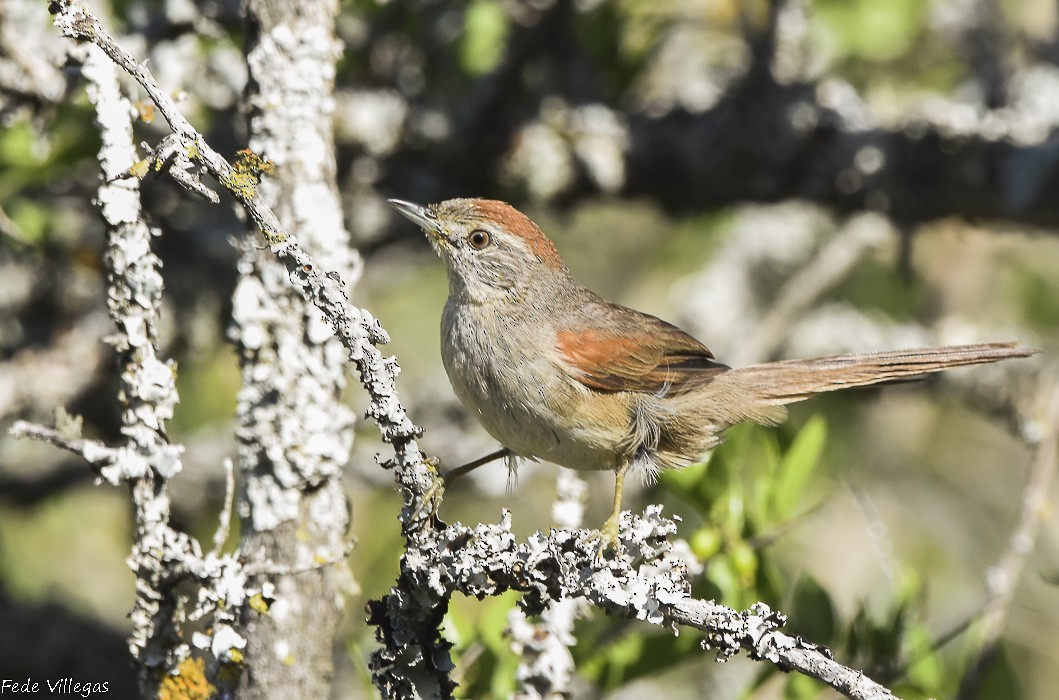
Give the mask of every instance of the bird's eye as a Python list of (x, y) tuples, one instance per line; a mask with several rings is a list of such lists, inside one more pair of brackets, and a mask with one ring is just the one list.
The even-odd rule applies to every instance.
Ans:
[(490, 244), (491, 240), (490, 234), (484, 230), (478, 229), (473, 231), (467, 236), (467, 240), (470, 246), (476, 250), (482, 250)]

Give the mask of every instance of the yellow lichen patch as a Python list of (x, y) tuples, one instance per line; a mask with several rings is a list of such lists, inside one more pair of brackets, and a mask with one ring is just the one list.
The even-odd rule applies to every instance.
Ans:
[(260, 593), (252, 595), (248, 602), (249, 607), (261, 614), (268, 613), (270, 602)]
[(237, 157), (233, 167), (238, 173), (249, 173), (257, 177), (263, 174), (272, 174), (275, 170), (275, 164), (249, 149), (243, 149), (236, 153)]
[(182, 662), (178, 667), (176, 674), (165, 676), (161, 683), (158, 694), (159, 700), (206, 700), (214, 696), (216, 689), (205, 676), (205, 668), (203, 660), (199, 658), (189, 658)]
[(243, 174), (233, 170), (220, 176), (219, 180), (223, 186), (241, 199), (252, 199), (256, 194), (256, 187), (257, 183), (256, 179), (253, 175)]
[(248, 149), (242, 149), (236, 153), (236, 159), (230, 172), (221, 176), (220, 181), (224, 186), (242, 199), (250, 199), (256, 196), (256, 187), (262, 174), (269, 174), (275, 171), (275, 166), (272, 162)]
[(135, 108), (139, 119), (147, 124), (153, 123), (155, 115), (155, 106), (151, 101), (144, 99), (145, 100), (140, 100), (135, 103)]
[(148, 172), (150, 168), (150, 159), (140, 159), (129, 168), (128, 172), (132, 175), (141, 180)]

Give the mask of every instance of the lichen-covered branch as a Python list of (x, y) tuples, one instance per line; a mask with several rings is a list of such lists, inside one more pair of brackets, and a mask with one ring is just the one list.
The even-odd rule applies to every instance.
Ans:
[[(211, 617), (211, 635), (195, 635), (195, 645), (209, 649), (219, 662), (235, 661), (243, 642), (229, 625), (243, 600), (250, 594), (241, 563), (216, 551), (204, 556), (199, 542), (171, 526), (167, 484), (181, 469), (182, 446), (170, 443), (165, 430), (177, 401), (174, 365), (158, 356), (158, 335), (162, 290), (159, 259), (151, 251), (150, 240), (155, 234), (141, 217), (138, 180), (120, 177), (135, 158), (131, 125), (132, 104), (120, 93), (115, 66), (99, 49), (90, 46), (83, 56), (83, 69), (102, 142), (99, 157), (103, 181), (96, 198), (107, 229), (108, 308), (117, 332), (108, 339), (120, 356), (119, 398), (122, 406), (122, 445), (113, 448), (79, 436), (79, 424), (60, 413), (55, 430), (18, 422), (11, 433), (43, 440), (80, 454), (107, 482), (131, 486), (135, 524), (134, 543), (128, 562), (136, 577), (136, 601), (130, 616), (133, 625), (129, 647), (137, 666), (141, 696), (155, 697), (192, 652), (183, 625), (189, 619)], [(187, 600), (177, 587), (188, 580), (201, 584), (194, 610), (187, 610)]]
[[(528, 614), (539, 614), (553, 601), (582, 596), (595, 606), (612, 614), (673, 628), (690, 627), (705, 632), (705, 643), (724, 660), (743, 650), (752, 657), (817, 678), (850, 698), (893, 698), (887, 689), (833, 660), (826, 649), (778, 631), (786, 618), (761, 603), (744, 613), (693, 597), (685, 563), (674, 555), (668, 539), (675, 531), (675, 524), (661, 515), (661, 506), (649, 506), (642, 516), (628, 512), (622, 513), (621, 555), (604, 562), (597, 557), (598, 542), (593, 531), (564, 529), (535, 534), (520, 544), (510, 530), (510, 516), (506, 512), (500, 524), (471, 527), (457, 524), (423, 535), (422, 548), (406, 551), (400, 580), (387, 597), (369, 606), (369, 621), (379, 627), (380, 640), (386, 645), (371, 660), (375, 679), (385, 698), (452, 697), (448, 643), (436, 635), (422, 639), (431, 619), (438, 624), (454, 591), (475, 597), (493, 596), (512, 589), (525, 593), (520, 607)], [(421, 633), (420, 639), (406, 636), (409, 630)]]
[(118, 332), (109, 339), (121, 358), (119, 400), (123, 406), (122, 425), (127, 462), (116, 461), (102, 471), (117, 467), (119, 471), (109, 480), (127, 482), (131, 485), (135, 517), (134, 545), (128, 561), (137, 579), (137, 599), (130, 617), (134, 628), (129, 644), (139, 667), (141, 693), (155, 693), (165, 672), (183, 661), (190, 652), (179, 628), (184, 612), (175, 585), (187, 575), (186, 560), (202, 556), (197, 542), (170, 526), (170, 501), (165, 483), (180, 471), (182, 446), (170, 444), (164, 430), (177, 402), (174, 364), (158, 358), (158, 326), (163, 285), (157, 257), (151, 252), (150, 241), (154, 233), (141, 217), (138, 181), (117, 178), (134, 158), (131, 117), (132, 106), (119, 90), (116, 67), (94, 47), (90, 47), (83, 67), (102, 140), (99, 158), (104, 180), (97, 199), (108, 229), (107, 260), (109, 289), (108, 308)]
[(148, 70), (118, 45), (85, 6), (71, 0), (59, 0), (51, 5), (55, 24), (65, 36), (98, 45), (119, 66), (135, 78), (155, 103), (160, 113), (184, 145), (188, 158), (198, 162), (236, 198), (259, 226), (272, 251), (284, 264), (294, 288), (320, 309), (345, 349), (348, 358), (358, 369), (371, 401), (368, 415), (379, 427), (383, 440), (393, 445), (396, 457), (385, 465), (399, 467), (396, 475), (404, 491), (406, 519), (423, 522), (410, 516), (418, 510), (415, 495), (427, 493), (437, 472), (425, 463), (416, 441), (420, 429), (413, 424), (397, 397), (394, 382), (399, 367), (392, 358), (384, 358), (377, 346), (388, 341), (388, 335), (369, 312), (349, 305), (344, 282), (336, 272), (319, 268), (314, 259), (283, 228), (275, 214), (260, 195), (257, 185), (258, 170), (251, 165), (233, 166), (212, 148), (179, 111)]
[[(9, 434), (17, 438), (29, 438), (57, 446), (81, 457), (98, 471), (105, 479), (117, 470), (104, 470), (110, 465), (120, 463), (124, 460), (119, 449), (109, 447), (99, 441), (85, 439), (80, 436), (80, 426), (76, 420), (71, 428), (60, 426), (52, 428), (24, 421), (16, 421), (9, 429)], [(119, 483), (116, 478), (113, 483)], [(63, 412), (61, 416), (67, 415)]]

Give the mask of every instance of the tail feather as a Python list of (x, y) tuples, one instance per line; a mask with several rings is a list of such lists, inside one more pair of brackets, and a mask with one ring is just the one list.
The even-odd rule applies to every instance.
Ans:
[(824, 392), (888, 382), (958, 367), (995, 362), (1006, 359), (1030, 357), (1039, 351), (1008, 342), (949, 346), (792, 360), (750, 366), (727, 371), (716, 380), (728, 385), (732, 395), (740, 396), (742, 405), (734, 407), (732, 418), (763, 423), (776, 423), (784, 417), (783, 405), (803, 400)]

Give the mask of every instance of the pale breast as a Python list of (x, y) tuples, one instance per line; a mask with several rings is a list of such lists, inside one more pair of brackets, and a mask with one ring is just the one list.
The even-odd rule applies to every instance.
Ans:
[(556, 364), (554, 341), (543, 329), (523, 326), (518, 320), (492, 313), (482, 306), (470, 312), (451, 302), (446, 306), (442, 321), (442, 352), (444, 364), (455, 393), (494, 438), (520, 456), (553, 462), (569, 468), (584, 470), (607, 470), (616, 468), (618, 447), (622, 436), (612, 415), (601, 421), (600, 396), (569, 379)]

